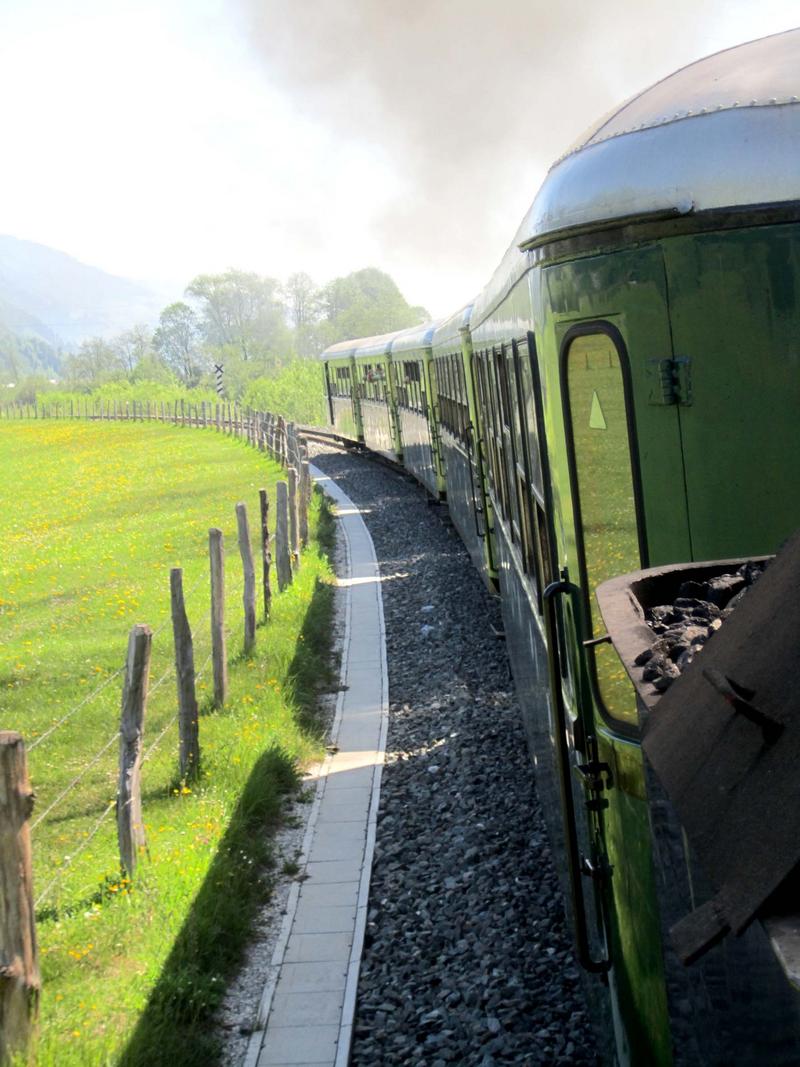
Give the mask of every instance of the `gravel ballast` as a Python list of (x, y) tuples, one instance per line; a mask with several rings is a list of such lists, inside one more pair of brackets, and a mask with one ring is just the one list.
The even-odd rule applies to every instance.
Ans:
[(363, 511), (381, 568), (389, 671), (390, 722), (351, 1062), (356, 1067), (384, 1064), (442, 1065), (545, 1064), (594, 1064), (597, 1057), (569, 937), (502, 641), (492, 634), (502, 628), (498, 602), (485, 590), (444, 510), (430, 506), (422, 489), (401, 473), (363, 457), (312, 444), (313, 463), (334, 479)]

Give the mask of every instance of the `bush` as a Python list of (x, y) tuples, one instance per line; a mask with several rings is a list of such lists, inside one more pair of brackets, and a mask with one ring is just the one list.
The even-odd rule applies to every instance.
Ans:
[(323, 370), (322, 365), (316, 360), (297, 359), (283, 368), (273, 376), (258, 378), (249, 385), (243, 396), (243, 403), (253, 408), (277, 413), (292, 421), (306, 425), (324, 426), (327, 422)]

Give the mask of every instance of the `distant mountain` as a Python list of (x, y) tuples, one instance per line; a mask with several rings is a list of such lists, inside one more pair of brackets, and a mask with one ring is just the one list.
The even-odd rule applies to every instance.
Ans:
[(112, 336), (138, 323), (156, 323), (160, 311), (171, 297), (139, 283), (118, 277), (82, 263), (67, 254), (36, 243), (0, 234), (0, 327), (18, 336), (44, 340), (55, 348), (72, 348), (89, 336)]

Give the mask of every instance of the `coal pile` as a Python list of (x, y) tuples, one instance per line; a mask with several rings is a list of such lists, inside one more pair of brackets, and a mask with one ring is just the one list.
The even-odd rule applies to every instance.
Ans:
[(656, 635), (656, 640), (635, 659), (635, 664), (643, 668), (643, 680), (652, 683), (657, 692), (664, 692), (692, 661), (762, 574), (767, 563), (753, 560), (742, 565), (736, 571), (715, 576), (705, 580), (688, 580), (682, 583), (674, 602), (645, 609), (645, 620)]

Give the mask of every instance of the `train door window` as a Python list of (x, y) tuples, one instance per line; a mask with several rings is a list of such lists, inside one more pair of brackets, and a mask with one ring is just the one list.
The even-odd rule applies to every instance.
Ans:
[(464, 437), (464, 430), (461, 424), (461, 416), (459, 390), (458, 355), (452, 354), (449, 361), (450, 365), (450, 394), (452, 398), (452, 410), (450, 417), (452, 420), (452, 432), (463, 441)]
[[(486, 373), (485, 359), (483, 353), (473, 353), (473, 370), (475, 378), (478, 400), (481, 416), (481, 424), (484, 437), (484, 444), (489, 445), (491, 416)], [(495, 483), (492, 450), (489, 446), (486, 451), (487, 456), (486, 473), (487, 479), (493, 486)]]
[(521, 541), (524, 569), (533, 579), (538, 593), (541, 581), (541, 574), (538, 569), (534, 541), (533, 493), (531, 483), (526, 414), (522, 398), (521, 368), (525, 361), (519, 350), (520, 344), (525, 348), (526, 342), (513, 341), (509, 352), (508, 369), (513, 391), (511, 410), (512, 427), (515, 456), (515, 479), (519, 508)]
[(423, 416), (427, 417), (428, 411), (427, 384), (424, 365), (421, 361), (416, 364), (419, 384), (419, 411)]
[(486, 437), (490, 461), (491, 483), (495, 495), (498, 513), (506, 516), (504, 486), (505, 477), (502, 462), (502, 453), (498, 443), (499, 433), (499, 422), (497, 409), (498, 399), (498, 388), (494, 365), (493, 352), (487, 349), (482, 355), (482, 362), (485, 384), (487, 421), (486, 422)]
[(337, 367), (334, 388), (335, 395), (342, 397), (349, 397), (351, 394), (351, 376), (349, 367)]
[(420, 408), (420, 394), (419, 367), (416, 362), (407, 360), (403, 362), (404, 376), (407, 393), (407, 407), (411, 410), (418, 411)]
[(453, 415), (452, 398), (452, 391), (449, 376), (449, 357), (445, 357), (442, 362), (443, 374), (443, 381), (442, 385), (443, 395), (443, 405), (442, 414), (446, 422), (447, 429), (454, 434), (455, 430)]
[[(582, 329), (567, 335), (564, 353), (567, 389), (568, 422), (571, 440), (578, 540), (582, 558), (584, 591), (587, 597), (592, 638), (604, 635), (605, 629), (595, 595), (596, 586), (610, 578), (641, 567), (640, 530), (637, 505), (635, 448), (629, 393), (627, 359), (622, 341), (614, 327)], [(612, 717), (636, 724), (634, 692), (620, 661), (608, 643), (592, 646), (590, 667), (603, 710)]]
[(513, 414), (508, 369), (508, 361), (511, 356), (511, 349), (504, 345), (495, 350), (495, 362), (498, 384), (499, 411), (501, 417), (500, 438), (505, 476), (505, 512), (511, 522), (512, 532), (512, 540), (518, 545), (522, 543), (521, 522), (521, 511), (518, 493), (515, 450), (512, 426)]
[(462, 440), (466, 440), (469, 419), (463, 361), (460, 354), (456, 353), (453, 357), (458, 402), (458, 417), (459, 435)]

